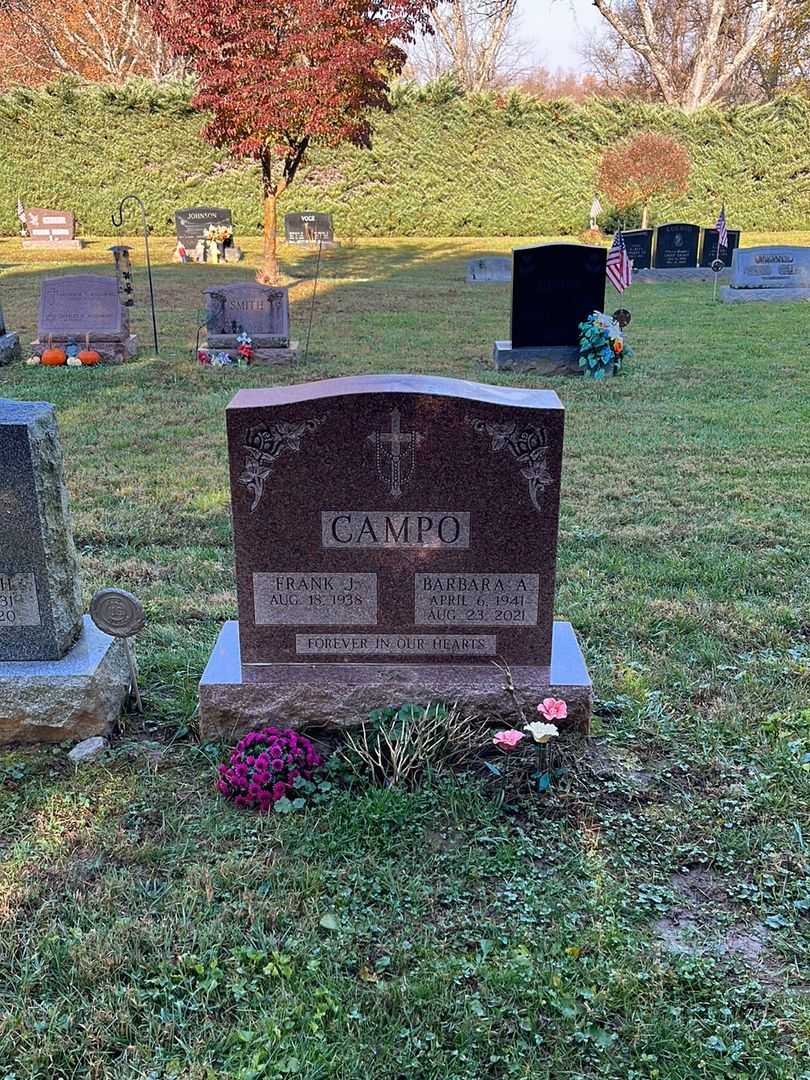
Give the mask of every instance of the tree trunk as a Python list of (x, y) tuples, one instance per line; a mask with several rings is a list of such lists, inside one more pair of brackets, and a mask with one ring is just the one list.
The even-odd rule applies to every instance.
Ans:
[(263, 202), (263, 262), (256, 275), (257, 281), (262, 284), (277, 284), (279, 279), (279, 265), (277, 253), (277, 193), (272, 188), (266, 187)]
[(643, 207), (642, 213), (642, 217), (641, 228), (646, 230), (649, 226), (649, 204), (645, 203)]

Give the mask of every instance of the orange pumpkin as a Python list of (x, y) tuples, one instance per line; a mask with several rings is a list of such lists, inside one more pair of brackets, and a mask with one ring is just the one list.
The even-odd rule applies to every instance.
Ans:
[(42, 353), (41, 360), (42, 364), (48, 366), (58, 366), (66, 364), (66, 352), (60, 348), (48, 348)]
[(87, 349), (79, 352), (78, 357), (82, 364), (88, 366), (93, 366), (99, 364), (101, 361), (101, 355), (96, 351)]

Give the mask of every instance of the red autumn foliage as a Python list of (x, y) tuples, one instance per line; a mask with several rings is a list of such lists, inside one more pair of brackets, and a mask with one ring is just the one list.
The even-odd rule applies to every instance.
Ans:
[(672, 137), (648, 130), (607, 148), (601, 159), (597, 188), (607, 195), (618, 209), (623, 210), (642, 205), (644, 214), (643, 227), (647, 227), (650, 200), (655, 196), (662, 194), (681, 194), (686, 193), (691, 164), (687, 149)]
[(235, 156), (253, 158), (261, 164), (264, 199), (265, 258), (260, 280), (276, 279), (278, 271), (275, 249), (277, 199), (292, 182), (312, 142), (333, 146), (346, 141), (362, 147), (370, 144), (372, 110), (386, 108), (389, 79), (401, 71), (406, 59), (404, 48), (420, 30), (428, 30), (428, 16), (435, 0), (140, 0), (157, 33), (177, 55), (189, 59), (198, 78), (195, 106), (212, 113), (204, 134), (215, 145), (228, 147)]

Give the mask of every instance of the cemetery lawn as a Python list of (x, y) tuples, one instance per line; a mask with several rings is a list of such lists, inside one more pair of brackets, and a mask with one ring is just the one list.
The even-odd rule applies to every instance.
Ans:
[[(127, 718), (107, 757), (76, 772), (62, 747), (0, 751), (0, 1076), (10, 1080), (73, 1078), (384, 1080), (810, 1078), (810, 322), (808, 305), (714, 305), (710, 285), (637, 285), (625, 296), (635, 356), (625, 376), (602, 385), (574, 379), (496, 376), (486, 361), (494, 338), (507, 336), (508, 287), (464, 285), (466, 257), (509, 250), (511, 241), (362, 241), (325, 254), (307, 366), (294, 370), (201, 370), (191, 357), (201, 290), (214, 280), (249, 278), (249, 268), (173, 266), (169, 240), (153, 242), (164, 342), (162, 360), (150, 356), (144, 274), (136, 274), (142, 358), (118, 369), (0, 369), (0, 395), (57, 404), (86, 602), (98, 586), (118, 584), (143, 598), (149, 623), (138, 644), (147, 715)], [(391, 369), (557, 389), (567, 408), (557, 612), (580, 633), (599, 699), (592, 740), (564, 740), (567, 771), (553, 793), (509, 813), (480, 781), (441, 777), (414, 794), (389, 789), (346, 792), (306, 813), (260, 819), (226, 805), (212, 790), (219, 748), (195, 738), (196, 685), (221, 623), (236, 614), (223, 410), (236, 388)], [(0, 294), (9, 327), (31, 341), (42, 271), (108, 271), (107, 240), (45, 265), (9, 239), (0, 242)], [(305, 338), (314, 256), (283, 251), (293, 288), (295, 336)], [(745, 243), (809, 243), (810, 235), (744, 236)]]

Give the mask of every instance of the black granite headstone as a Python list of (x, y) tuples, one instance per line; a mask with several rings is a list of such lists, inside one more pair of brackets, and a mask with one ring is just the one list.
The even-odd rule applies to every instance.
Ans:
[(699, 266), (704, 267), (711, 267), (712, 262), (719, 257), (727, 267), (731, 267), (734, 251), (739, 247), (740, 235), (740, 230), (728, 230), (728, 247), (721, 248), (718, 256), (718, 230), (706, 228), (703, 233)]
[(285, 238), (288, 243), (317, 243), (321, 241), (328, 243), (334, 242), (334, 233), (331, 215), (326, 213), (306, 212), (302, 213), (289, 213), (285, 215)]
[(604, 311), (607, 251), (601, 247), (571, 244), (548, 244), (513, 251), (512, 316), (512, 349), (542, 346), (579, 346), (579, 325), (595, 310)]
[(652, 253), (653, 230), (649, 229), (625, 230), (622, 234), (624, 240), (627, 254), (633, 263), (634, 271), (642, 270), (651, 268)]
[(177, 242), (189, 250), (193, 249), (199, 241), (205, 238), (206, 230), (212, 225), (233, 228), (232, 215), (230, 209), (210, 207), (194, 207), (175, 211), (175, 219)]
[(668, 223), (657, 227), (656, 232), (653, 267), (657, 269), (677, 269), (696, 268), (698, 264), (698, 253), (700, 230), (698, 226), (685, 223)]

